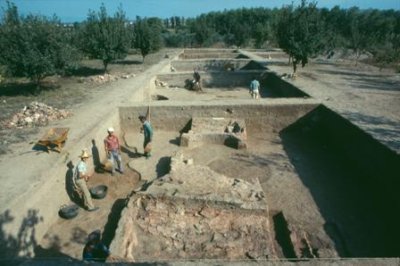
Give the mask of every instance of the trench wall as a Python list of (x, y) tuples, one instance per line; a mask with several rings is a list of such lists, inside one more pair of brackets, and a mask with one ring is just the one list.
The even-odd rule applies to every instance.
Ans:
[[(151, 121), (155, 130), (183, 132), (190, 130), (192, 117), (213, 117), (240, 118), (245, 120), (248, 133), (271, 131), (277, 132), (291, 124), (318, 106), (315, 102), (308, 103), (304, 101), (296, 104), (272, 102), (264, 104), (227, 105), (215, 103), (206, 105), (186, 103), (176, 106), (157, 105), (151, 107)], [(144, 114), (148, 106), (136, 106), (134, 107), (119, 107), (121, 129), (126, 132), (131, 130), (140, 128), (140, 122), (137, 118), (140, 114)]]
[(321, 106), (313, 113), (312, 118), (315, 124), (311, 126), (317, 135), (324, 139), (325, 142), (330, 143), (330, 146), (334, 147), (336, 151), (344, 157), (344, 159), (360, 172), (364, 176), (368, 178), (384, 191), (384, 195), (388, 197), (389, 205), (400, 211), (400, 200), (398, 193), (400, 186), (400, 155), (393, 151), (353, 124), (336, 113), (325, 107)]
[(238, 50), (230, 49), (223, 49), (225, 50), (217, 49), (185, 49), (181, 55), (180, 53), (179, 59), (191, 59), (216, 58), (236, 58), (241, 54), (236, 51)]
[(266, 89), (270, 91), (274, 97), (309, 97), (309, 95), (305, 93), (290, 83), (283, 80), (274, 73), (272, 72), (265, 72), (260, 79), (260, 83), (261, 87)]
[[(242, 71), (241, 72), (237, 71), (217, 71), (213, 72), (208, 72), (204, 73), (200, 72), (203, 87), (217, 87), (221, 88), (226, 87), (247, 87), (251, 81), (254, 75), (259, 76), (261, 72), (259, 71), (246, 72)], [(186, 79), (193, 80), (193, 72), (188, 73), (165, 74), (157, 75), (157, 79), (161, 81), (165, 82), (171, 87), (177, 87), (184, 88)]]
[(378, 141), (355, 125), (331, 110), (322, 105), (280, 132), (281, 138), (288, 156), (305, 186), (309, 189), (323, 216), (327, 222), (324, 226), (325, 230), (336, 243), (338, 252), (342, 257), (398, 257), (400, 253), (397, 242), (400, 235), (399, 225), (400, 218), (397, 214), (400, 209), (400, 200), (398, 196), (398, 191), (400, 184), (400, 156)]
[(203, 60), (178, 60), (171, 62), (171, 66), (175, 68), (175, 70), (180, 71), (192, 71), (195, 69), (202, 71), (211, 71), (209, 70), (216, 71), (224, 71), (227, 66), (233, 66), (233, 70), (238, 70), (248, 65), (251, 60), (247, 59), (205, 59)]

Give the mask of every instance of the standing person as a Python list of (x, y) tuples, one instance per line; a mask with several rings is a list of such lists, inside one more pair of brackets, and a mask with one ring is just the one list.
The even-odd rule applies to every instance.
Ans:
[(104, 140), (105, 150), (108, 160), (110, 160), (112, 165), (112, 167), (111, 174), (114, 175), (115, 173), (115, 161), (117, 162), (118, 170), (122, 175), (123, 171), (123, 166), (121, 156), (121, 148), (118, 137), (114, 134), (114, 129), (111, 127), (107, 129), (108, 135)]
[(83, 196), (84, 204), (87, 210), (90, 211), (95, 211), (99, 209), (99, 207), (95, 207), (92, 201), (90, 192), (89, 191), (87, 187), (87, 183), (90, 177), (88, 173), (88, 169), (86, 161), (90, 157), (85, 149), (84, 151), (83, 149), (81, 156), (80, 155), (81, 161), (77, 164), (76, 168), (75, 177), (75, 183), (78, 189), (82, 192)]
[(90, 261), (105, 262), (108, 257), (110, 256), (110, 252), (108, 248), (106, 246), (101, 240), (101, 234), (100, 230), (93, 231), (95, 232), (90, 233), (88, 237), (88, 241), (84, 247), (82, 256), (85, 261)]
[(149, 119), (142, 115), (141, 116), (140, 114), (139, 119), (142, 123), (141, 133), (142, 131), (144, 135), (144, 141), (143, 145), (144, 151), (144, 155), (146, 158), (147, 160), (150, 156), (151, 158), (152, 143), (153, 133), (153, 129), (150, 123)]
[(256, 77), (253, 77), (253, 78), (250, 84), (249, 92), (251, 95), (253, 99), (259, 99), (259, 94), (260, 84), (258, 80), (257, 81)]

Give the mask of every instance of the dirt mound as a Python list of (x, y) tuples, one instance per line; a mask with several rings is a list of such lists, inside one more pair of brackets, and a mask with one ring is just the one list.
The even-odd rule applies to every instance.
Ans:
[(51, 121), (57, 120), (64, 119), (72, 115), (72, 113), (66, 110), (62, 109), (58, 109), (39, 102), (33, 101), (29, 105), (24, 107), (21, 111), (13, 115), (11, 119), (5, 121), (3, 125), (7, 128), (19, 128), (28, 127), (45, 126)]

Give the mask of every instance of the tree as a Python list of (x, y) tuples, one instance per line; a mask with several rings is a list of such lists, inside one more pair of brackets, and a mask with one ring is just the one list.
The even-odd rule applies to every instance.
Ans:
[(194, 36), (194, 40), (198, 46), (203, 46), (211, 37), (215, 31), (213, 27), (211, 27), (208, 23), (209, 21), (206, 16), (202, 15), (201, 16), (192, 21), (189, 22), (190, 26), (189, 25), (190, 31)]
[(146, 56), (151, 52), (157, 51), (162, 47), (161, 37), (162, 21), (156, 18), (142, 19), (138, 16), (134, 25), (133, 32), (134, 39), (133, 44), (134, 48), (139, 49), (144, 61)]
[[(388, 10), (379, 12), (375, 10), (372, 13), (372, 14), (368, 20), (371, 25), (371, 20), (376, 21), (369, 27), (370, 31), (370, 35), (373, 31), (377, 43), (373, 47), (369, 47), (369, 51), (374, 55), (374, 58), (381, 68), (387, 65), (391, 65), (396, 63), (400, 61), (400, 11)], [(397, 71), (400, 70), (400, 65), (397, 65)]]
[(0, 63), (5, 65), (7, 74), (11, 76), (29, 78), (38, 85), (44, 77), (52, 75), (56, 73), (60, 73), (73, 63), (78, 59), (78, 52), (68, 42), (66, 36), (66, 31), (55, 16), (50, 20), (43, 16), (29, 15), (25, 18), (19, 16), (17, 8), (14, 4), (7, 2), (8, 5), (0, 27)]
[(279, 46), (292, 58), (293, 72), (295, 74), (297, 69), (297, 65), (301, 63), (303, 68), (308, 62), (308, 58), (316, 54), (323, 48), (323, 44), (321, 35), (322, 31), (319, 13), (315, 3), (307, 4), (306, 0), (302, 0), (301, 4), (295, 10), (293, 4), (283, 8), (277, 28), (277, 37)]
[(363, 51), (365, 51), (368, 45), (368, 39), (373, 40), (368, 37), (372, 35), (368, 33), (369, 27), (366, 23), (365, 17), (365, 13), (361, 12), (357, 7), (353, 7), (348, 10), (346, 15), (348, 26), (347, 34), (347, 38), (349, 41), (350, 48), (354, 50), (356, 54), (356, 66), (360, 56)]
[(151, 48), (150, 52), (154, 52), (159, 51), (162, 47), (163, 45), (161, 36), (162, 28), (163, 30), (162, 21), (158, 18), (153, 17), (147, 19), (147, 22), (149, 26), (151, 34), (150, 37)]
[(320, 13), (325, 25), (324, 30), (325, 34), (323, 36), (324, 45), (329, 52), (336, 48), (345, 47), (346, 41), (344, 34), (348, 26), (346, 22), (346, 10), (342, 9), (338, 6), (334, 6), (331, 10), (325, 9), (320, 9)]
[(260, 23), (257, 23), (254, 28), (254, 33), (253, 37), (255, 42), (255, 44), (254, 44), (256, 48), (261, 48), (265, 41), (268, 40), (270, 29), (270, 25), (268, 24), (264, 25)]
[(89, 11), (87, 20), (84, 22), (80, 33), (79, 44), (84, 53), (93, 59), (98, 59), (102, 60), (104, 67), (104, 71), (107, 71), (108, 64), (114, 60), (126, 58), (130, 45), (130, 37), (129, 32), (126, 26), (127, 21), (121, 6), (114, 15), (114, 17), (109, 17), (103, 3), (99, 12)]

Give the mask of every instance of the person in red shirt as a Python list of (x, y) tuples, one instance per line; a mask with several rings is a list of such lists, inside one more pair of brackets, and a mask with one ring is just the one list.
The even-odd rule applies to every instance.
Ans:
[(108, 135), (104, 140), (105, 150), (109, 161), (110, 160), (112, 164), (112, 168), (111, 173), (113, 176), (115, 173), (115, 160), (117, 163), (118, 168), (117, 170), (122, 174), (124, 170), (123, 171), (123, 166), (121, 156), (121, 148), (118, 137), (114, 135), (114, 129), (111, 127), (107, 129)]

